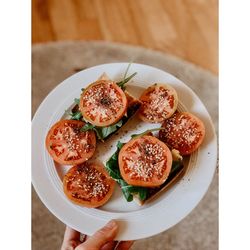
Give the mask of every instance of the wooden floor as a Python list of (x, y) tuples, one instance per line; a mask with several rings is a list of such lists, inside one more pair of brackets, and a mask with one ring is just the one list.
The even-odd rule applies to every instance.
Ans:
[(185, 59), (213, 72), (218, 74), (218, 0), (32, 0), (32, 43), (37, 43), (50, 41), (69, 40), (104, 40), (124, 43), (141, 46), (169, 53)]

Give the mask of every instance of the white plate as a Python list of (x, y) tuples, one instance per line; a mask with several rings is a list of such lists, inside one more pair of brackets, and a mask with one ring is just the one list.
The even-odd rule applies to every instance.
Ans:
[[(193, 210), (205, 194), (211, 182), (216, 167), (217, 151), (216, 135), (209, 115), (205, 107), (193, 91), (178, 79), (166, 72), (150, 66), (133, 63), (128, 73), (139, 72), (127, 86), (127, 90), (138, 97), (144, 89), (156, 82), (170, 84), (176, 89), (180, 102), (178, 109), (182, 111), (186, 110), (196, 115), (204, 122), (206, 129), (206, 137), (201, 147), (189, 158), (186, 175), (168, 191), (163, 192), (151, 201), (140, 207), (134, 202), (126, 202), (118, 186), (110, 201), (103, 207), (96, 209), (91, 209), (78, 206), (70, 202), (64, 195), (62, 185), (62, 177), (70, 166), (59, 166), (55, 164), (45, 149), (45, 137), (50, 127), (64, 116), (65, 110), (72, 106), (74, 98), (79, 98), (82, 88), (94, 81), (105, 71), (112, 80), (121, 80), (125, 71), (128, 63), (112, 63), (97, 66), (81, 71), (65, 80), (60, 84), (47, 96), (38, 109), (33, 119), (32, 128), (32, 182), (40, 198), (49, 210), (64, 223), (85, 234), (91, 235), (111, 219), (116, 219), (120, 227), (116, 240), (133, 240), (152, 236), (170, 228), (179, 222)], [(130, 121), (120, 130), (118, 135), (114, 135), (104, 144), (98, 142), (98, 150), (94, 157), (104, 162), (114, 153), (118, 139), (124, 142), (129, 140), (131, 134), (138, 133), (154, 127), (159, 127), (159, 125), (140, 122), (135, 116), (132, 121)]]

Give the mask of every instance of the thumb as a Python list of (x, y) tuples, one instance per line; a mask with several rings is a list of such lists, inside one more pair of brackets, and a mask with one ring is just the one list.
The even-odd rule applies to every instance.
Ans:
[(112, 241), (115, 237), (118, 231), (118, 227), (117, 223), (113, 220), (112, 220), (102, 228), (99, 230), (92, 236), (83, 244), (80, 246), (83, 246), (83, 249), (99, 249), (105, 244), (110, 241)]

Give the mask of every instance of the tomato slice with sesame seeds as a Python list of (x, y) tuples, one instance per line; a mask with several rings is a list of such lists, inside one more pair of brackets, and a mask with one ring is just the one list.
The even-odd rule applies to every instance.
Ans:
[(127, 111), (127, 98), (125, 94), (121, 88), (114, 82), (110, 80), (99, 80), (89, 85), (83, 92), (81, 96), (80, 101), (79, 107), (85, 120), (89, 122), (94, 125), (102, 127), (111, 125), (119, 121)]
[(168, 176), (170, 172), (172, 164), (172, 155), (169, 149), (165, 144), (155, 137), (151, 136), (142, 136), (131, 140), (121, 148), (118, 158), (119, 168), (122, 176), (125, 181), (129, 184), (134, 186), (151, 187), (155, 187), (160, 185), (164, 183)]
[(94, 131), (81, 132), (81, 128), (86, 124), (82, 121), (70, 120), (61, 120), (52, 126), (49, 131), (46, 138), (46, 147), (53, 160), (61, 164), (66, 164), (71, 165), (78, 164), (82, 163), (92, 157), (95, 151), (96, 147), (96, 136)]
[(179, 151), (181, 155), (188, 155), (195, 151), (201, 144), (204, 139), (205, 135), (205, 127), (203, 123), (199, 118), (192, 114), (187, 112), (180, 113), (176, 113), (170, 118), (165, 121), (161, 126), (166, 129), (159, 131), (159, 138), (163, 141), (170, 147)]
[(148, 88), (144, 91), (140, 98), (140, 101), (142, 101), (142, 104), (139, 111), (139, 115), (140, 119), (146, 122), (155, 123), (160, 123), (164, 121), (166, 119), (173, 115), (177, 108), (178, 102), (178, 98), (177, 93), (174, 88), (166, 84), (154, 84)]
[(99, 163), (89, 162), (85, 162), (80, 165), (74, 166), (70, 169), (64, 177), (63, 182), (63, 186), (65, 195), (73, 202), (79, 205), (85, 206), (90, 208), (99, 207), (105, 204), (111, 197), (114, 190), (115, 185), (115, 181), (109, 176), (105, 169), (103, 165)]

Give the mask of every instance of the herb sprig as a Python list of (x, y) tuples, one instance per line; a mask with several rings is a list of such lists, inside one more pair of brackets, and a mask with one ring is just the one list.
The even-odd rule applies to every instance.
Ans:
[(134, 72), (134, 73), (127, 77), (127, 74), (132, 63), (131, 61), (128, 65), (124, 74), (123, 80), (120, 81), (116, 83), (118, 86), (124, 90), (125, 90), (125, 84), (131, 80), (137, 73), (138, 72)]

